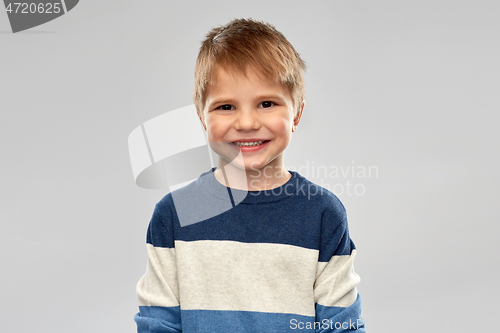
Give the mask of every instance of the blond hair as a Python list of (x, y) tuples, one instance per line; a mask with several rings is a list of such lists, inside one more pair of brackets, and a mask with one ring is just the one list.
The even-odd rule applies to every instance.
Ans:
[(207, 35), (201, 46), (195, 66), (195, 84), (193, 98), (198, 114), (202, 116), (206, 96), (205, 96), (207, 85), (216, 83), (215, 80), (217, 69), (221, 68), (245, 75), (249, 67), (256, 69), (260, 76), (274, 82), (283, 84), (289, 91), (294, 103), (294, 111), (296, 115), (305, 94), (305, 86), (303, 78), (303, 72), (306, 68), (305, 62), (301, 58), (292, 45), (275, 27), (269, 24), (251, 19), (236, 19), (223, 26), (213, 28)]

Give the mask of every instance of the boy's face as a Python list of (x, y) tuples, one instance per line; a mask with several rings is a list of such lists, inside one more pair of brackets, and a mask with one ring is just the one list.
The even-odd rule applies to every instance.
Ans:
[(293, 100), (288, 90), (282, 84), (261, 80), (254, 71), (248, 69), (246, 78), (243, 74), (231, 74), (220, 67), (217, 72), (217, 85), (209, 85), (207, 89), (202, 122), (207, 134), (210, 146), (219, 156), (219, 166), (225, 161), (245, 170), (263, 170), (266, 166), (275, 167), (284, 167), (283, 160), (283, 152), (288, 145), (299, 121), (304, 105), (303, 101), (296, 116), (294, 118)]

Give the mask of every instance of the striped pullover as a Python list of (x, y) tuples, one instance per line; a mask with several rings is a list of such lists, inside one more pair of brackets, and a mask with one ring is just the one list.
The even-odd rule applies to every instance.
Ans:
[(137, 285), (139, 311), (134, 317), (139, 333), (193, 333), (330, 332), (366, 332), (361, 313), (361, 300), (356, 287), (360, 280), (353, 268), (353, 261), (356, 253), (355, 246), (349, 236), (345, 208), (333, 193), (311, 182), (295, 171), (288, 171), (293, 175), (284, 185), (270, 190), (249, 192), (224, 186), (215, 179), (213, 167), (190, 184), (169, 193), (156, 204), (147, 232), (147, 249), (148, 259), (146, 272)]

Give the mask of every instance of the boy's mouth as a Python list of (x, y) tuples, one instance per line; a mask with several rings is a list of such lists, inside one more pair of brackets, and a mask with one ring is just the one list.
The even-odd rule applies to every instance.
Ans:
[(261, 140), (259, 141), (248, 141), (250, 142), (238, 141), (232, 142), (232, 144), (237, 146), (240, 147), (249, 147), (258, 146), (263, 144), (269, 141), (270, 140)]

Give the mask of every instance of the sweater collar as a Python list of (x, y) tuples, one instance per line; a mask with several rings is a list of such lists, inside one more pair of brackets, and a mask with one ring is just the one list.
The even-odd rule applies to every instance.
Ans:
[(217, 169), (214, 167), (201, 175), (196, 181), (207, 191), (211, 194), (221, 199), (228, 200), (228, 197), (234, 205), (241, 203), (249, 204), (256, 203), (261, 203), (278, 201), (296, 195), (301, 186), (303, 185), (304, 177), (295, 171), (288, 170), (292, 176), (287, 182), (278, 187), (269, 190), (247, 191), (228, 187), (220, 183), (215, 177), (214, 172)]

